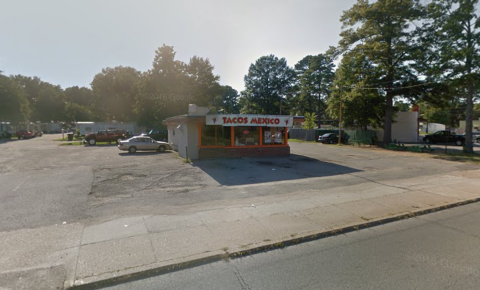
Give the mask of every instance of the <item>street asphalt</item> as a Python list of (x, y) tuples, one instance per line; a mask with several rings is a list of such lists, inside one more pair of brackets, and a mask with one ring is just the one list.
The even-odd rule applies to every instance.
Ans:
[(333, 146), (311, 143), (291, 143), (292, 156), (273, 158), (249, 158), (205, 160), (186, 163), (173, 152), (128, 154), (118, 150), (115, 145), (84, 146), (80, 145), (60, 145), (60, 135), (45, 135), (37, 139), (0, 142), (0, 281), (9, 281), (0, 286), (9, 289), (38, 289), (37, 284), (46, 289), (60, 289), (64, 287), (88, 285), (102, 281), (112, 281), (154, 269), (164, 269), (197, 260), (211, 260), (281, 243), (291, 239), (303, 238), (385, 220), (480, 199), (480, 166), (472, 164), (439, 160), (418, 153), (396, 152), (367, 147)]
[(194, 289), (198, 290), (229, 289), (248, 290), (333, 289), (353, 289), (357, 290), (386, 289), (451, 289), (478, 289), (480, 281), (480, 205), (477, 203), (427, 215), (332, 237), (286, 248), (227, 261), (223, 261), (106, 288), (105, 290), (125, 290), (129, 289), (146, 290), (160, 289), (177, 290)]

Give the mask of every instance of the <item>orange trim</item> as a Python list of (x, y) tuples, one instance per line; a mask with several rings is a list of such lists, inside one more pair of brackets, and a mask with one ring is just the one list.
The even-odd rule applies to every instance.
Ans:
[(264, 146), (257, 145), (239, 146), (233, 146), (227, 147), (229, 146), (224, 147), (227, 149), (240, 148), (269, 148), (284, 147), (288, 147), (288, 145), (280, 144), (282, 145), (278, 144), (280, 145), (262, 145)]
[(231, 140), (231, 147), (234, 147), (235, 143), (234, 142), (235, 137), (234, 134), (234, 128), (235, 127), (231, 126), (231, 138), (230, 136)]

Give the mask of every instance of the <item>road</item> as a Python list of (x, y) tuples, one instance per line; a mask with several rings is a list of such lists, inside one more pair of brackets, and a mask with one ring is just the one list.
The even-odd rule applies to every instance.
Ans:
[(244, 290), (271, 289), (366, 289), (478, 289), (480, 282), (480, 205), (476, 203), (376, 227), (255, 255), (223, 262), (219, 262), (124, 284), (103, 288), (111, 290), (136, 289), (140, 290), (155, 289), (240, 289)]

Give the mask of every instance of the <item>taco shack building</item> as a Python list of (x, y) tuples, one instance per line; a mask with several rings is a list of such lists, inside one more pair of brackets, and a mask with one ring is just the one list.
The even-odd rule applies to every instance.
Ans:
[(164, 122), (168, 130), (168, 140), (172, 147), (182, 158), (199, 159), (222, 157), (249, 157), (272, 156), (290, 156), (290, 150), (288, 142), (288, 130), (293, 126), (293, 117), (282, 115), (229, 114), (208, 114), (209, 109), (190, 104), (188, 114), (167, 118)]

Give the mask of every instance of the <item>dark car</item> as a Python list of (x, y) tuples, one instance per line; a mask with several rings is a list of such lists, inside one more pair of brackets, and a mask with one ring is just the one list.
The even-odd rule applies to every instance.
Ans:
[(438, 131), (433, 134), (427, 135), (423, 138), (423, 140), (426, 144), (443, 143), (449, 143), (451, 142), (458, 146), (462, 146), (465, 142), (465, 136), (461, 135), (457, 135), (455, 132), (445, 131)]
[(162, 141), (167, 142), (168, 140), (168, 130), (166, 129), (152, 129), (146, 134), (145, 135), (157, 141)]
[[(321, 143), (328, 144), (334, 144), (338, 143), (339, 138), (338, 134), (334, 133), (326, 133), (325, 135), (319, 136), (317, 141)], [(346, 143), (347, 141), (342, 135), (341, 139), (341, 143)]]

